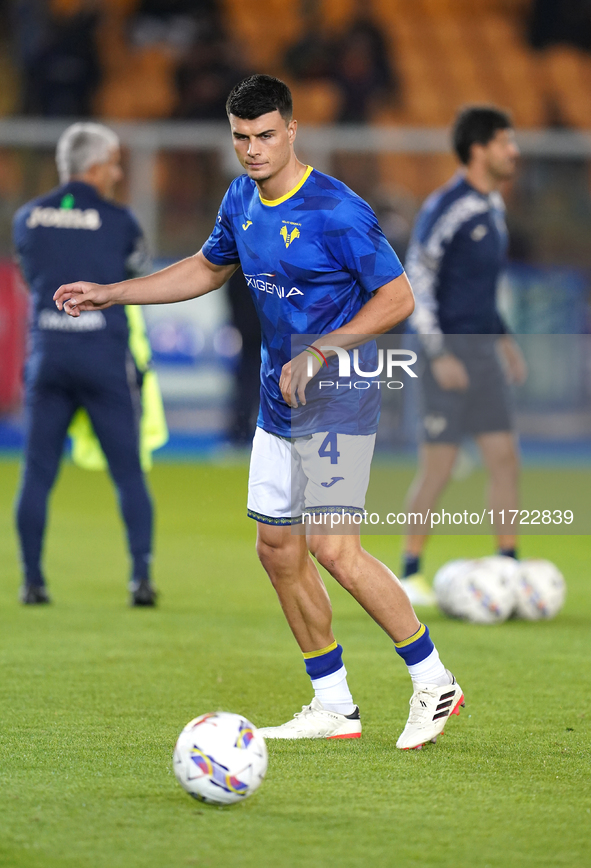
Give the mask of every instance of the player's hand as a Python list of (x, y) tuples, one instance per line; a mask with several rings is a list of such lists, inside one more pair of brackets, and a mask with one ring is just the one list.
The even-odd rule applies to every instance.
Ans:
[(451, 353), (447, 353), (434, 359), (431, 363), (431, 369), (437, 383), (443, 390), (450, 391), (464, 391), (468, 389), (469, 385), (469, 377), (465, 366), (461, 360)]
[(504, 335), (499, 341), (500, 348), (506, 376), (509, 383), (516, 385), (522, 385), (527, 378), (528, 374), (527, 366), (521, 350), (515, 340), (510, 335)]
[(60, 286), (53, 297), (58, 310), (63, 310), (71, 316), (75, 317), (79, 316), (81, 311), (105, 309), (115, 303), (111, 287), (83, 281)]
[[(306, 404), (305, 390), (308, 383), (320, 368), (321, 363), (312, 355), (305, 351), (283, 366), (279, 382), (279, 386), (286, 403), (294, 409), (298, 407), (298, 399), (302, 406)], [(308, 373), (311, 368), (312, 374)]]

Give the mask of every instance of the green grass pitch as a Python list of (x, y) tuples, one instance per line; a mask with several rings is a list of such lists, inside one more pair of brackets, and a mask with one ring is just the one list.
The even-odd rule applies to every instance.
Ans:
[[(19, 579), (11, 512), (19, 472), (15, 461), (0, 461), (0, 865), (4, 868), (225, 868), (231, 866), (294, 868), (303, 865), (483, 868), (591, 865), (591, 678), (589, 537), (524, 537), (521, 552), (550, 558), (565, 572), (569, 591), (566, 606), (556, 620), (546, 623), (510, 622), (488, 629), (449, 621), (434, 612), (422, 611), (442, 656), (464, 687), (467, 705), (436, 745), (417, 752), (398, 752), (393, 745), (407, 717), (410, 682), (388, 639), (331, 579), (326, 578), (334, 606), (336, 636), (344, 646), (350, 684), (363, 715), (364, 737), (352, 742), (270, 743), (268, 777), (254, 797), (232, 808), (206, 807), (190, 799), (178, 786), (171, 771), (171, 753), (178, 731), (196, 714), (217, 709), (239, 711), (260, 725), (283, 722), (312, 698), (300, 655), (254, 552), (254, 524), (245, 517), (246, 467), (199, 464), (158, 464), (150, 476), (157, 505), (156, 581), (162, 593), (158, 610), (133, 610), (127, 607), (127, 560), (109, 479), (65, 466), (53, 497), (46, 560), (53, 606), (24, 608), (16, 602)], [(434, 537), (428, 552), (427, 574), (452, 557), (491, 552), (490, 537)], [(366, 539), (370, 551), (397, 568), (400, 544), (396, 537), (375, 536)]]

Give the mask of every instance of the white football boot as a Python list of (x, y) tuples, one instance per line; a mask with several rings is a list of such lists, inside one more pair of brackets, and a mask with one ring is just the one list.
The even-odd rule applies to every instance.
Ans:
[(421, 574), (417, 573), (399, 580), (410, 601), (411, 605), (416, 606), (435, 606), (437, 601), (433, 591)]
[(257, 732), (266, 739), (340, 739), (361, 738), (361, 725), (358, 707), (348, 716), (325, 709), (317, 698), (314, 698), (309, 706), (304, 706), (301, 712), (296, 713), (293, 719), (280, 726), (257, 728)]
[(410, 702), (410, 714), (406, 725), (396, 744), (397, 748), (404, 750), (413, 749), (420, 749), (428, 741), (435, 743), (438, 735), (442, 733), (446, 723), (451, 715), (459, 715), (461, 707), (465, 705), (463, 693), (452, 674), (448, 672), (451, 680), (450, 684), (442, 686), (430, 684), (416, 684)]

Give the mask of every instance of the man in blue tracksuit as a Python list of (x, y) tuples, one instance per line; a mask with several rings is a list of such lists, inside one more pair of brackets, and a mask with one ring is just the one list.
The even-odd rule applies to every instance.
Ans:
[(89, 280), (109, 283), (137, 275), (146, 269), (147, 261), (142, 231), (131, 211), (110, 201), (116, 184), (122, 178), (118, 139), (110, 129), (95, 123), (77, 123), (67, 129), (59, 140), (56, 157), (62, 186), (20, 208), (14, 219), (14, 243), (31, 295), (29, 354), (26, 366), (26, 432), (25, 463), (17, 505), (17, 523), (24, 576), (20, 599), (26, 604), (49, 603), (41, 562), (48, 496), (56, 478), (70, 422), (78, 409), (85, 408), (107, 460), (117, 490), (132, 560), (130, 591), (132, 605), (155, 605), (155, 591), (150, 581), (153, 515), (152, 505), (140, 463), (139, 434), (141, 376), (128, 349), (129, 334), (126, 313), (122, 307), (88, 313), (76, 320), (56, 310), (52, 297), (58, 285), (83, 275)]
[[(489, 505), (497, 514), (517, 506), (518, 460), (507, 381), (519, 383), (525, 378), (525, 366), (517, 345), (509, 334), (496, 308), (497, 283), (506, 263), (507, 235), (504, 204), (498, 188), (514, 174), (518, 152), (510, 119), (504, 112), (489, 106), (471, 106), (459, 112), (453, 131), (454, 150), (463, 168), (451, 181), (428, 197), (417, 218), (407, 254), (406, 269), (415, 294), (415, 310), (410, 322), (420, 337), (424, 355), (421, 381), (422, 439), (419, 471), (410, 491), (408, 511), (425, 515), (433, 509), (449, 478), (462, 441), (467, 435), (476, 439), (489, 475)], [(403, 565), (403, 584), (414, 605), (433, 603), (433, 596), (420, 575), (420, 562), (427, 535), (415, 534), (406, 537)], [(516, 540), (513, 528), (496, 526), (500, 554), (515, 556)]]

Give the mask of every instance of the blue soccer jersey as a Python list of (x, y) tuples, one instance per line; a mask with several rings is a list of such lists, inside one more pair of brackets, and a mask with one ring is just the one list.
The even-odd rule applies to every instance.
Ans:
[[(370, 206), (340, 181), (308, 167), (300, 183), (284, 197), (271, 201), (261, 198), (254, 181), (244, 174), (234, 181), (224, 197), (214, 230), (203, 247), (203, 253), (210, 262), (219, 265), (240, 263), (259, 315), (262, 333), (261, 366), (261, 403), (257, 425), (272, 433), (287, 437), (327, 429), (327, 418), (332, 432), (348, 434), (370, 434), (377, 429), (379, 406), (375, 390), (358, 391), (350, 388), (331, 393), (325, 391), (317, 412), (309, 405), (300, 425), (280, 393), (279, 380), (283, 365), (290, 360), (292, 335), (324, 335), (349, 322), (370, 299), (373, 292), (404, 273), (400, 261), (384, 236)], [(370, 371), (376, 345), (367, 345), (360, 350), (360, 359)]]

